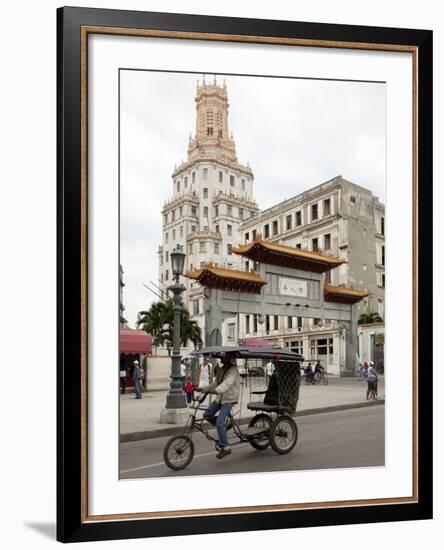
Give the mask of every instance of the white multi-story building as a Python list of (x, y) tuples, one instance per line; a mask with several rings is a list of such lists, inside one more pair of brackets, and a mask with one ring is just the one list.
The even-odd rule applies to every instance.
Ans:
[[(233, 137), (229, 130), (227, 89), (225, 83), (221, 86), (214, 82), (197, 84), (195, 100), (196, 108), (196, 119), (195, 136), (189, 138), (187, 160), (174, 168), (172, 176), (173, 193), (162, 209), (163, 223), (163, 241), (159, 249), (159, 279), (164, 286), (172, 282), (169, 254), (179, 244), (186, 253), (186, 269), (191, 271), (210, 261), (217, 265), (233, 268), (240, 268), (243, 260), (231, 252), (232, 247), (239, 242), (239, 225), (245, 220), (256, 214), (259, 209), (253, 198), (253, 174), (250, 167), (238, 161)], [(196, 284), (187, 280), (184, 300), (191, 314), (197, 316), (202, 314), (202, 290), (196, 288)]]
[[(228, 98), (225, 83), (220, 87), (215, 80), (212, 84), (198, 83), (195, 96), (196, 112), (195, 136), (189, 138), (187, 160), (175, 168), (172, 175), (173, 193), (162, 209), (163, 223), (163, 241), (159, 248), (159, 279), (165, 286), (172, 282), (169, 254), (179, 244), (186, 253), (186, 270), (193, 271), (210, 262), (221, 267), (248, 270), (254, 267), (239, 255), (232, 253), (232, 247), (253, 241), (259, 236), (272, 242), (310, 250), (320, 250), (347, 261), (327, 274), (324, 283), (369, 291), (370, 295), (357, 305), (360, 313), (375, 312), (384, 317), (385, 258), (385, 222), (384, 205), (368, 190), (338, 176), (307, 191), (260, 212), (253, 196), (253, 174), (249, 165), (240, 164), (236, 155), (235, 143), (228, 126)], [(234, 343), (241, 339), (266, 338), (270, 345), (290, 347), (310, 360), (319, 359), (330, 371), (340, 373), (345, 367), (345, 341), (343, 327), (329, 320), (305, 319), (299, 312), (287, 317), (270, 317), (264, 312), (263, 322), (251, 316), (240, 314), (235, 318), (225, 320), (222, 333), (224, 343)], [(199, 283), (186, 279), (185, 303), (194, 319), (203, 327), (204, 315), (202, 304), (203, 290)]]

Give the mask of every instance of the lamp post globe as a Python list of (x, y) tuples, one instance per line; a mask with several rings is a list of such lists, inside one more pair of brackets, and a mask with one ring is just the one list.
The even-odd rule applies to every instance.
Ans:
[(179, 278), (183, 273), (186, 254), (182, 251), (182, 247), (178, 244), (175, 249), (171, 252), (170, 257), (171, 259), (172, 271), (174, 279), (178, 282)]

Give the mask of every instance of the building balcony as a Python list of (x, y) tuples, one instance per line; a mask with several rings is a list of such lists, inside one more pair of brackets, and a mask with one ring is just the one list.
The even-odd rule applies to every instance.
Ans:
[(192, 192), (184, 192), (176, 194), (172, 198), (165, 200), (162, 210), (162, 214), (169, 212), (173, 208), (185, 203), (191, 203), (195, 205), (199, 205), (199, 199), (198, 195), (193, 194)]
[(241, 196), (230, 193), (231, 194), (224, 193), (220, 193), (214, 197), (212, 201), (213, 205), (217, 205), (221, 203), (227, 203), (238, 206), (241, 205), (245, 208), (256, 211), (259, 211), (259, 208), (256, 202)]
[(218, 240), (218, 241), (222, 240), (222, 235), (218, 232), (207, 230), (198, 230), (187, 235), (187, 241), (207, 239)]

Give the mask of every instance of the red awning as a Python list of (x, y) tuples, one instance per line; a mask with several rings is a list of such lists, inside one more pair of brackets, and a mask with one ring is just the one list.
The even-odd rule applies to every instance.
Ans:
[(133, 354), (151, 354), (152, 350), (152, 339), (145, 331), (126, 329), (120, 329), (120, 353)]

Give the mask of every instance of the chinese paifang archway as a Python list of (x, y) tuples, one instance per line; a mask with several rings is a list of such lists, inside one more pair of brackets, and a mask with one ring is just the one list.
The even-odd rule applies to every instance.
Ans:
[[(203, 265), (200, 269), (191, 271), (185, 274), (209, 290), (204, 294), (205, 330), (205, 340), (210, 342), (210, 334), (215, 331), (221, 332), (224, 319), (242, 314), (251, 315), (264, 314), (278, 316), (301, 315), (308, 318), (324, 318), (337, 321), (346, 327), (346, 363), (348, 371), (353, 372), (357, 349), (357, 311), (354, 305), (369, 295), (368, 291), (337, 286), (324, 282), (324, 274), (346, 262), (342, 259), (319, 251), (310, 251), (269, 242), (257, 237), (254, 242), (233, 248), (233, 252), (255, 263), (255, 270), (245, 271), (223, 267), (210, 263)], [(303, 289), (302, 293), (294, 294), (291, 288)], [(293, 286), (287, 283), (293, 279)]]

